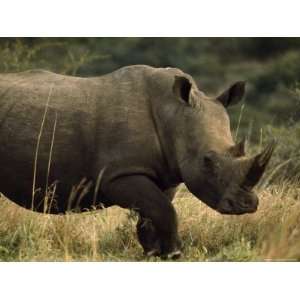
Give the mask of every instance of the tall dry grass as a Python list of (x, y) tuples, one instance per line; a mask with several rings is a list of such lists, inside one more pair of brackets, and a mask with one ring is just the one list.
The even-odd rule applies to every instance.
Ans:
[[(179, 230), (184, 246), (184, 253), (181, 260), (187, 261), (300, 261), (300, 187), (296, 183), (292, 185), (283, 184), (271, 186), (264, 190), (259, 191), (260, 201), (259, 209), (255, 214), (239, 216), (226, 216), (218, 214), (193, 197), (183, 188), (178, 192), (175, 202), (179, 220)], [(142, 250), (136, 239), (135, 227), (136, 219), (134, 215), (116, 207), (79, 214), (68, 214), (64, 216), (57, 216), (35, 213), (18, 207), (6, 199), (1, 198), (0, 205), (0, 260), (5, 261), (138, 261), (145, 260), (156, 261), (160, 258), (147, 258), (143, 256)]]

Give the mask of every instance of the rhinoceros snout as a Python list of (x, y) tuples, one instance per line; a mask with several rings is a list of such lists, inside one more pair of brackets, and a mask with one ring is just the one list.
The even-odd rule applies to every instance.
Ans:
[(221, 200), (216, 210), (222, 214), (232, 214), (238, 215), (248, 213), (252, 213), (256, 212), (258, 207), (259, 201), (258, 197), (254, 194), (250, 196), (246, 197), (246, 199), (242, 199), (236, 198), (238, 199), (229, 198), (225, 198)]

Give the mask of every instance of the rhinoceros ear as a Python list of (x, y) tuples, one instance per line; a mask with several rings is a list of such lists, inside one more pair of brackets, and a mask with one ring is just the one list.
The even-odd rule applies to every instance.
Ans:
[(245, 81), (241, 81), (234, 83), (230, 88), (225, 91), (219, 96), (218, 95), (217, 100), (221, 102), (224, 106), (225, 107), (236, 104), (241, 101), (245, 93), (245, 89), (246, 83)]
[(192, 85), (190, 81), (186, 77), (180, 76), (175, 76), (175, 80), (173, 86), (173, 93), (178, 97), (188, 103), (190, 102), (190, 94)]

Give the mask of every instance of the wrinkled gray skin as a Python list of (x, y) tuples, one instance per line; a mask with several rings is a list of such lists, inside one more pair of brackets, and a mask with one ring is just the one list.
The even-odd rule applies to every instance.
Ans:
[[(140, 216), (137, 226), (138, 238), (147, 254), (175, 257), (180, 254), (180, 244), (177, 234), (176, 213), (171, 203), (176, 187), (183, 181), (193, 194), (215, 210), (227, 214), (239, 214), (256, 212), (259, 199), (251, 189), (257, 183), (271, 155), (272, 147), (254, 158), (246, 158), (243, 143), (235, 145), (231, 136), (229, 118), (225, 107), (241, 100), (244, 92), (244, 83), (238, 82), (217, 98), (209, 98), (198, 89), (192, 77), (178, 69), (170, 68), (154, 68), (147, 66), (129, 66), (107, 75), (95, 78), (81, 78), (60, 75), (40, 70), (0, 75), (0, 191), (17, 204), (40, 212), (63, 213), (69, 210), (83, 211), (95, 207), (116, 205), (136, 210)], [(53, 192), (44, 201), (47, 187)]]

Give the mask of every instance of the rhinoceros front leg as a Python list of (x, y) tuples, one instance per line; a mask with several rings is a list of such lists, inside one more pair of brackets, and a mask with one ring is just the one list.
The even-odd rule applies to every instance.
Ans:
[[(153, 254), (158, 254), (163, 257), (177, 258), (180, 255), (179, 242), (177, 231), (177, 218), (175, 209), (166, 195), (159, 189), (155, 183), (145, 176), (137, 175), (120, 177), (111, 182), (103, 189), (103, 193), (106, 199), (111, 203), (119, 206), (123, 208), (132, 209), (139, 213), (141, 220), (138, 227), (138, 233), (139, 239), (144, 249), (149, 253), (153, 250)], [(151, 227), (143, 227), (144, 220), (148, 221)], [(154, 249), (149, 248), (147, 245), (151, 246), (151, 243), (146, 243), (151, 241)], [(146, 239), (142, 239), (144, 235)], [(159, 251), (159, 253), (155, 253), (155, 251)]]
[(161, 253), (161, 243), (160, 238), (151, 220), (143, 217), (139, 216), (136, 228), (137, 228), (137, 235), (138, 239), (144, 250), (144, 254), (148, 256), (159, 256)]
[(170, 188), (164, 191), (165, 194), (171, 202), (174, 200), (178, 187), (177, 186), (173, 188)]
[[(151, 220), (139, 216), (137, 224), (137, 233), (138, 239), (144, 250), (144, 252), (147, 256), (156, 255), (160, 255), (161, 249), (160, 250), (161, 245), (160, 238)], [(173, 200), (177, 190), (176, 186), (175, 188), (168, 189), (164, 191), (164, 193), (171, 203)], [(180, 249), (182, 248), (181, 243), (178, 239), (177, 245), (179, 246), (176, 248)]]

